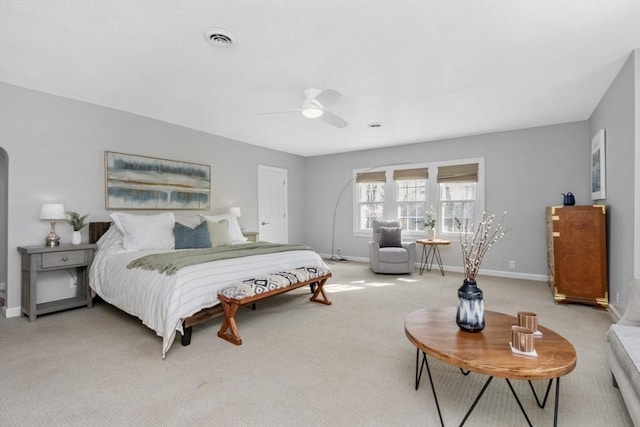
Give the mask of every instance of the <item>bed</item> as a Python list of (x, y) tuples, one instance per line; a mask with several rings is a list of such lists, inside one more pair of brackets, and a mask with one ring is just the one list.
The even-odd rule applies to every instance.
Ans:
[[(117, 227), (108, 222), (91, 222), (89, 228), (90, 241), (98, 245), (90, 271), (90, 287), (101, 299), (127, 313), (135, 316), (162, 338), (162, 354), (163, 360), (179, 332), (183, 345), (189, 345), (192, 326), (222, 314), (217, 292), (226, 287), (260, 275), (297, 268), (304, 266), (327, 268), (321, 257), (311, 249), (302, 249), (224, 259), (185, 266), (170, 274), (142, 268), (127, 268), (129, 264), (148, 255), (179, 251), (187, 251), (191, 249), (133, 249), (125, 247), (127, 236)], [(242, 243), (234, 242), (233, 247)], [(146, 230), (147, 235), (154, 234)]]

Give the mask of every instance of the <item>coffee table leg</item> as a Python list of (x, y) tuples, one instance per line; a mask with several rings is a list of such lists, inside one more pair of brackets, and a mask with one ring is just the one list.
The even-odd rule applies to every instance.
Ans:
[(556, 393), (555, 398), (554, 417), (554, 427), (558, 426), (557, 425), (558, 408), (559, 398), (559, 383), (560, 377), (556, 378)]
[[(542, 404), (540, 401), (531, 382), (532, 381), (528, 381), (537, 403), (540, 408), (544, 408), (546, 404), (549, 393), (554, 379), (552, 377), (549, 381)], [(559, 397), (559, 383), (560, 377), (555, 378), (556, 382), (556, 391), (554, 409), (554, 426), (557, 426), (558, 409)]]
[(423, 353), (423, 363), (426, 365), (430, 383), (432, 390), (438, 413), (440, 421), (442, 427), (444, 427), (444, 424), (438, 400), (433, 381), (432, 376), (426, 355), (426, 354)]
[[(430, 383), (432, 390), (438, 413), (442, 427), (444, 427), (444, 424), (440, 408), (432, 378), (432, 377), (425, 352), (421, 352), (419, 348), (417, 348), (416, 359), (416, 375), (415, 390), (419, 390), (418, 389), (423, 367), (426, 365)], [(420, 362), (420, 353), (422, 353), (422, 362)]]
[(462, 427), (474, 409), (480, 399), (493, 378), (494, 377), (489, 377), (487, 381), (485, 383), (483, 387), (474, 401), (472, 405), (466, 414), (459, 426)]
[(547, 388), (543, 401), (541, 403), (533, 386), (531, 380), (528, 380), (529, 385), (535, 398), (537, 403), (540, 408), (544, 408), (546, 404), (553, 380), (554, 379), (550, 379)]
[(423, 368), (426, 362), (426, 356), (423, 352), (423, 360), (421, 364), (420, 363), (420, 353), (421, 353), (419, 348), (416, 348), (416, 364), (415, 385), (415, 390), (418, 390)]
[(532, 427), (532, 424), (518, 397), (509, 380), (510, 379), (505, 378), (506, 381), (515, 399), (529, 426)]

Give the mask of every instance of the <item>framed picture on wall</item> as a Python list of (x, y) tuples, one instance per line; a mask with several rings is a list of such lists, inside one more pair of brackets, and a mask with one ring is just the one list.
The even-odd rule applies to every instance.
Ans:
[(601, 200), (606, 198), (606, 172), (605, 149), (605, 129), (600, 129), (592, 140), (591, 155), (591, 196), (592, 200)]
[(106, 209), (137, 209), (152, 210), (156, 209), (171, 210), (185, 209), (196, 210), (209, 210), (211, 195), (211, 166), (193, 163), (105, 151), (105, 199)]

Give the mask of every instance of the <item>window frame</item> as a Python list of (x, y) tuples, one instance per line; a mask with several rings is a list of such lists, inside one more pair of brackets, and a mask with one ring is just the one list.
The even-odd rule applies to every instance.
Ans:
[[(394, 191), (393, 199), (393, 207), (394, 217), (399, 220), (397, 213), (402, 206), (410, 207), (422, 204), (422, 208), (423, 212), (426, 212), (428, 208), (428, 201), (429, 197), (428, 190), (428, 177), (427, 179), (402, 179), (396, 180), (394, 179), (392, 183)], [(425, 182), (424, 186), (425, 200), (423, 201), (418, 200), (410, 201), (402, 201), (398, 200), (398, 184), (401, 182), (410, 182), (421, 181), (424, 180)], [(407, 230), (403, 229), (403, 233), (418, 233), (422, 230)], [(384, 213), (384, 205), (383, 207), (383, 215)], [(422, 219), (424, 219), (424, 215), (423, 213)], [(416, 185), (416, 191), (418, 188)]]
[[(386, 200), (386, 182), (384, 183), (382, 191), (383, 197), (381, 201), (361, 201), (359, 197), (360, 195), (360, 184), (380, 184), (373, 182), (366, 182), (362, 183), (356, 183), (356, 196), (359, 198), (356, 201), (358, 211), (354, 214), (358, 217), (354, 220), (359, 223), (361, 218), (361, 209), (363, 205), (370, 206), (375, 206), (382, 205), (383, 219), (384, 217), (384, 211)], [(361, 229), (364, 230), (370, 230), (368, 229)]]
[(473, 232), (475, 229), (475, 224), (478, 218), (478, 214), (476, 206), (478, 200), (477, 189), (477, 182), (461, 182), (456, 184), (476, 184), (475, 193), (475, 199), (444, 199), (440, 198), (441, 194), (441, 185), (446, 185), (446, 183), (437, 183), (439, 200), (436, 211), (436, 215), (440, 215), (440, 219), (437, 223), (439, 234), (446, 235), (457, 234), (458, 230), (455, 224), (455, 219), (453, 219), (452, 227), (453, 231), (449, 232), (444, 232), (444, 205), (448, 203), (456, 203), (467, 204), (472, 203), (474, 208), (473, 211), (473, 223), (469, 223), (469, 232)]
[[(359, 187), (355, 180), (358, 173), (377, 171), (384, 171), (386, 177), (384, 193), (383, 220), (390, 220), (395, 219), (397, 209), (396, 196), (396, 183), (393, 179), (393, 171), (397, 170), (421, 168), (428, 168), (429, 174), (426, 184), (426, 194), (425, 211), (433, 207), (436, 212), (436, 236), (449, 240), (458, 240), (458, 231), (446, 233), (442, 232), (442, 217), (440, 213), (441, 203), (439, 192), (439, 186), (437, 182), (437, 170), (439, 166), (446, 166), (478, 163), (478, 180), (476, 184), (476, 199), (474, 203), (474, 218), (480, 218), (485, 209), (485, 193), (484, 189), (485, 175), (485, 158), (467, 158), (453, 160), (386, 165), (373, 168), (353, 169), (352, 181), (353, 203), (352, 209), (353, 233), (354, 237), (371, 237), (371, 229), (360, 229), (359, 218), (360, 213), (359, 192)], [(417, 231), (403, 230), (403, 239), (408, 240), (414, 240), (425, 238), (426, 230)]]

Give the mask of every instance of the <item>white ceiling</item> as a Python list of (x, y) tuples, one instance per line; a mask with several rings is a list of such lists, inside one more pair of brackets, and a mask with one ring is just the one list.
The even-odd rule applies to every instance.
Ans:
[[(118, 109), (253, 144), (305, 156), (326, 154), (588, 119), (631, 51), (640, 47), (640, 0), (626, 1), (569, 0), (543, 1), (237, 1), (0, 1), (0, 81), (40, 91)], [(331, 88), (344, 95), (329, 109), (350, 123), (341, 130), (294, 113), (262, 116), (258, 113), (300, 108), (301, 90), (308, 87)], [(204, 31), (218, 26), (233, 32), (237, 42), (232, 48), (216, 48), (205, 41)], [(368, 128), (373, 121), (384, 124), (380, 129)]]

